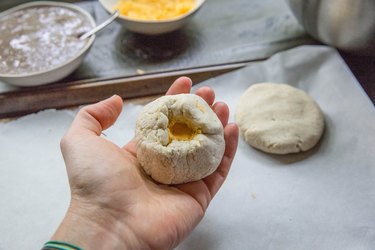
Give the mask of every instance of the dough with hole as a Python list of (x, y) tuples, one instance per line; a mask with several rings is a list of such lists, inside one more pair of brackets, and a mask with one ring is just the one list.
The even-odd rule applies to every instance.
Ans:
[(225, 147), (224, 132), (221, 122), (208, 104), (199, 96), (192, 94), (181, 94), (177, 95), (170, 95), (161, 97), (145, 106), (137, 120), (136, 125), (137, 157), (144, 171), (156, 181), (165, 184), (179, 184), (199, 180), (209, 175), (214, 172), (220, 163), (223, 156)]

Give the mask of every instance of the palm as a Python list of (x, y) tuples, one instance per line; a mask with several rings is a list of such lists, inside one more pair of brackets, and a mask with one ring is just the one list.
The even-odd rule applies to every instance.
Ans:
[[(80, 150), (80, 156), (85, 156), (76, 160), (70, 159), (68, 169), (70, 175), (72, 194), (73, 199), (89, 201), (92, 206), (101, 206), (111, 211), (115, 211), (127, 226), (131, 227), (135, 235), (145, 243), (155, 249), (174, 246), (176, 242), (180, 242), (196, 225), (203, 216), (211, 197), (208, 189), (204, 181), (198, 181), (193, 183), (175, 186), (168, 186), (155, 183), (141, 172), (135, 153), (135, 143), (131, 142), (122, 149), (102, 137), (91, 136), (83, 138), (75, 138), (80, 141), (80, 148), (84, 144), (85, 151)], [(163, 237), (156, 240), (147, 240), (149, 235), (154, 235), (158, 232), (164, 232)], [(70, 165), (80, 166), (73, 171), (69, 168)], [(90, 167), (96, 165), (101, 166), (100, 170)], [(124, 214), (128, 215), (126, 217), (120, 216)]]

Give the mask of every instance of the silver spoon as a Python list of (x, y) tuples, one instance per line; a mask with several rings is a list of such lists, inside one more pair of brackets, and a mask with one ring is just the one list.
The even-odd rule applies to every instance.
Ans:
[(107, 20), (102, 23), (91, 30), (79, 36), (80, 41), (81, 40), (84, 40), (91, 36), (105, 27), (115, 20), (119, 15), (119, 11), (117, 9)]

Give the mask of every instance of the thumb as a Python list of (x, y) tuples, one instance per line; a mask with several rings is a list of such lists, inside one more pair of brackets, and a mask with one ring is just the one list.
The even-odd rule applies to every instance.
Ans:
[(102, 131), (114, 124), (120, 114), (122, 110), (123, 101), (120, 96), (115, 95), (111, 97), (95, 104), (89, 105), (81, 109), (74, 120), (70, 129), (70, 132), (74, 134), (77, 133), (93, 133), (97, 135), (101, 135)]

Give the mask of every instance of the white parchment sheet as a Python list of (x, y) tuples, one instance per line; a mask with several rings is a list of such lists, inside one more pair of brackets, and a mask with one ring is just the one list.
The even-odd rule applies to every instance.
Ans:
[[(228, 102), (231, 112), (230, 120), (234, 121), (234, 114), (239, 97), (250, 85), (259, 82), (283, 82), (304, 90), (317, 101), (325, 114), (326, 130), (320, 143), (309, 152), (285, 156), (275, 156), (258, 151), (247, 145), (242, 138), (228, 179), (211, 204), (204, 219), (178, 249), (315, 249), (375, 249), (375, 110), (373, 105), (336, 51), (326, 46), (303, 46), (274, 55), (267, 60), (204, 82), (194, 87), (210, 86), (215, 89), (217, 100)], [(60, 139), (69, 126), (77, 110), (49, 110), (0, 124), (0, 249), (39, 249), (50, 237), (63, 217), (69, 201), (69, 190), (65, 168), (59, 148)], [(133, 136), (136, 117), (142, 106), (127, 104), (117, 123), (105, 132), (108, 138), (121, 146)]]

